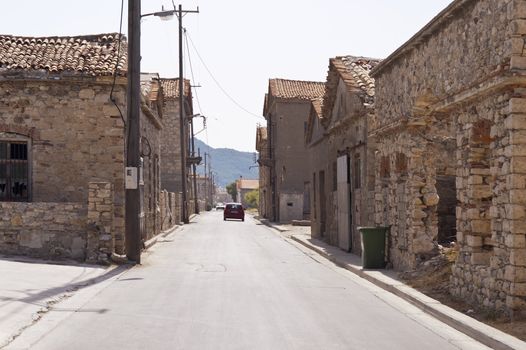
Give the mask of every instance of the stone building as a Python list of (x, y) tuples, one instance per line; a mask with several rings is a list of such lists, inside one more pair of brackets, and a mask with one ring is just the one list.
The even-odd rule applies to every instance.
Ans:
[[(161, 187), (170, 192), (182, 193), (182, 189), (180, 129), (179, 88), (179, 79), (175, 78), (161, 78), (161, 85), (164, 93), (163, 116), (163, 124), (161, 152), (162, 163), (161, 164)], [(193, 114), (193, 108), (190, 81), (185, 79), (184, 82), (184, 93), (183, 97), (185, 115), (189, 116)], [(187, 199), (191, 194), (190, 167), (187, 162), (187, 167), (186, 171), (187, 177)], [(185, 120), (186, 154), (189, 155), (189, 132), (188, 121)], [(188, 204), (188, 208), (193, 212), (193, 206)]]
[(261, 218), (269, 219), (271, 213), (270, 168), (270, 162), (268, 145), (267, 128), (259, 125), (256, 130), (256, 149), (258, 153), (259, 175), (259, 200), (258, 213)]
[[(51, 258), (71, 258), (93, 262), (106, 262), (112, 253), (125, 254), (124, 219), (124, 186), (126, 87), (126, 41), (117, 34), (68, 37), (28, 37), (0, 36), (0, 178), (0, 206), (2, 210), (0, 221), (0, 252)], [(163, 127), (163, 91), (157, 74), (143, 74), (141, 78), (141, 155), (143, 160), (142, 183), (142, 240), (147, 240), (180, 221), (172, 220), (162, 222), (162, 209), (176, 210), (176, 196), (168, 193), (161, 199), (160, 183), (161, 131)]]
[[(361, 254), (361, 241), (357, 227), (370, 225), (373, 221), (374, 173), (374, 162), (368, 161), (374, 158), (374, 142), (367, 137), (369, 129), (374, 122), (374, 81), (368, 73), (381, 61), (364, 57), (343, 56), (330, 59), (325, 92), (322, 105), (322, 123), (325, 129), (324, 135), (327, 153), (323, 159), (327, 171), (323, 178), (321, 172), (318, 181), (325, 181), (325, 195), (319, 191), (317, 206), (326, 211), (324, 223), (324, 228), (327, 241), (346, 251), (351, 251), (357, 254)], [(320, 166), (316, 163), (312, 166)]]
[(524, 48), (526, 33), (526, 0), (455, 0), (421, 30), (374, 69), (372, 75), (376, 81), (376, 102), (377, 126), (369, 132), (376, 142), (376, 171), (375, 224), (391, 225), (390, 251), (393, 264), (399, 268), (411, 268), (436, 252), (438, 243), (456, 233), (459, 254), (453, 270), (452, 293), (481, 307), (512, 313), (526, 311), (526, 133), (526, 56)]
[(0, 251), (4, 253), (51, 257), (64, 257), (97, 261), (106, 261), (111, 252), (124, 252), (124, 154), (123, 119), (126, 103), (126, 42), (116, 34), (70, 37), (21, 37), (6, 35), (0, 35), (0, 169)]
[(207, 176), (200, 176), (198, 175), (196, 180), (197, 188), (197, 196), (199, 203), (201, 211), (206, 210), (210, 210), (212, 206), (213, 198), (215, 191), (215, 186), (211, 177)]
[(267, 121), (267, 131), (269, 158), (270, 188), (264, 190), (270, 191), (271, 209), (270, 220), (278, 222), (289, 222), (293, 220), (300, 220), (304, 218), (305, 211), (304, 200), (305, 184), (308, 180), (307, 176), (309, 167), (307, 161), (308, 157), (304, 142), (302, 142), (310, 111), (312, 100), (322, 97), (325, 89), (324, 83), (318, 82), (301, 81), (280, 79), (269, 79), (268, 95), (266, 95), (263, 113)]
[(143, 240), (147, 240), (160, 233), (162, 224), (161, 223), (160, 197), (161, 187), (160, 180), (161, 152), (161, 135), (163, 127), (163, 90), (160, 81), (159, 75), (155, 73), (142, 73), (141, 76), (141, 144), (141, 155), (143, 162), (143, 197), (144, 225)]
[(304, 197), (309, 206), (309, 219), (311, 223), (311, 233), (312, 237), (328, 241), (327, 234), (327, 197), (328, 189), (324, 174), (328, 174), (328, 166), (327, 157), (328, 153), (327, 146), (327, 140), (325, 133), (325, 128), (322, 123), (322, 112), (323, 98), (317, 98), (312, 101), (306, 130), (305, 131), (305, 144), (308, 154), (309, 172), (305, 184), (306, 191)]

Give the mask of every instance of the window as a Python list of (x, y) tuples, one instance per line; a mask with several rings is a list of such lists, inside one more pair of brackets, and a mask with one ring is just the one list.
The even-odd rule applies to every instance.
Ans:
[(28, 146), (27, 142), (13, 141), (0, 141), (0, 201), (25, 201), (29, 200), (29, 190), (28, 192), (29, 180), (28, 151)]

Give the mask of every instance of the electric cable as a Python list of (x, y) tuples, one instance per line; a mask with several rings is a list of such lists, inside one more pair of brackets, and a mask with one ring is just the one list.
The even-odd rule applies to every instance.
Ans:
[(117, 46), (117, 58), (113, 74), (113, 81), (110, 93), (110, 100), (116, 107), (123, 122), (124, 127), (126, 127), (126, 122), (124, 116), (113, 95), (116, 82), (117, 74), (121, 56), (122, 29), (123, 16), (124, 6), (124, 0), (122, 0), (121, 3), (120, 17), (119, 26), (119, 34)]
[(244, 107), (233, 98), (223, 87), (215, 77), (210, 70), (199, 53), (190, 35), (187, 32), (187, 36), (190, 42), (200, 61), (218, 87), (223, 93), (228, 98), (239, 108), (250, 115), (257, 118), (261, 119), (265, 119), (264, 117), (256, 114), (250, 111)]
[[(188, 61), (190, 69), (191, 76), (192, 78), (192, 82), (196, 82), (194, 75), (192, 62), (190, 53), (190, 49), (188, 44), (188, 40), (187, 31), (185, 27), (183, 30), (186, 45)], [(202, 115), (203, 113), (198, 95), (197, 90), (195, 90), (195, 94), (197, 103), (199, 110), (199, 111)]]

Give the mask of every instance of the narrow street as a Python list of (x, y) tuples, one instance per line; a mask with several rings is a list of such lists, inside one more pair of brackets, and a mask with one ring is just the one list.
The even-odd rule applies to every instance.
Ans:
[(7, 349), (160, 349), (443, 349), (486, 349), (482, 345), (432, 318), (409, 304), (290, 242), (272, 230), (248, 216), (245, 222), (235, 221), (223, 221), (221, 211), (201, 214), (192, 223), (181, 228), (160, 241), (143, 257), (143, 265), (132, 268), (106, 284), (99, 292), (83, 301), (79, 309), (63, 309), (60, 303), (38, 322), (45, 324), (47, 318), (61, 312), (61, 320), (48, 329), (30, 327), (10, 345)]

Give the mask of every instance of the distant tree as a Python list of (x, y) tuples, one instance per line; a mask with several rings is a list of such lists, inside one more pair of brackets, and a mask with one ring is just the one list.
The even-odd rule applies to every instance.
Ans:
[(237, 185), (235, 180), (234, 182), (233, 182), (226, 186), (227, 193), (230, 194), (234, 202), (237, 202)]
[(259, 190), (257, 189), (251, 191), (246, 193), (244, 197), (246, 202), (250, 208), (257, 208), (259, 205)]

